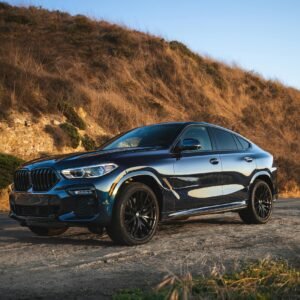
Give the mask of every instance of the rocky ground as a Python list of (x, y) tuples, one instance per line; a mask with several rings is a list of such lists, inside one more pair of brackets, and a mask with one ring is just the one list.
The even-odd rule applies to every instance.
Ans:
[(130, 287), (150, 288), (160, 281), (165, 274), (172, 273), (180, 274), (189, 271), (193, 274), (206, 274), (212, 271), (221, 272), (237, 269), (245, 262), (266, 257), (287, 259), (291, 265), (300, 266), (300, 199), (286, 199), (277, 201), (272, 221), (265, 225), (246, 225), (241, 222), (237, 214), (233, 213), (205, 216), (190, 219), (161, 225), (154, 239), (148, 244), (136, 247), (122, 247), (114, 245), (107, 236), (100, 238), (84, 229), (69, 229), (63, 236), (50, 238), (43, 238), (35, 236), (28, 230), (19, 226), (15, 221), (9, 219), (4, 212), (0, 216), (0, 299), (42, 299), (46, 298), (57, 299), (101, 299), (109, 298), (117, 290)]

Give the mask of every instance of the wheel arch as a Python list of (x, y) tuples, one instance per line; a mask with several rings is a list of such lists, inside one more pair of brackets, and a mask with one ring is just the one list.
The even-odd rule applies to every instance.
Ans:
[(114, 200), (115, 200), (118, 194), (119, 194), (126, 184), (130, 184), (132, 182), (137, 182), (142, 183), (146, 185), (152, 189), (155, 194), (156, 195), (159, 206), (160, 216), (161, 217), (163, 209), (163, 190), (166, 189), (163, 184), (158, 178), (156, 175), (149, 171), (140, 171), (138, 172), (128, 173), (120, 179), (118, 183), (114, 186), (113, 190), (111, 193)]
[(267, 183), (269, 186), (271, 190), (273, 197), (275, 193), (275, 190), (274, 183), (273, 183), (271, 175), (266, 171), (262, 171), (257, 173), (252, 177), (250, 184), (250, 188), (254, 185), (255, 181), (260, 180), (261, 180)]

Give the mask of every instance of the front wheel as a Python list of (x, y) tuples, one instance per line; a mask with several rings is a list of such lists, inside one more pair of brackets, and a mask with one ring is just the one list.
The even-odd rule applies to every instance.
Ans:
[(63, 234), (68, 228), (69, 227), (56, 228), (52, 228), (36, 226), (30, 226), (29, 229), (34, 233), (39, 236), (55, 236)]
[(159, 216), (159, 205), (155, 194), (147, 185), (140, 183), (130, 183), (124, 187), (118, 196), (114, 208), (111, 225), (107, 227), (107, 232), (111, 239), (118, 244), (133, 245), (137, 245), (145, 243), (151, 240), (157, 228)]
[(247, 209), (240, 211), (239, 214), (242, 220), (247, 224), (263, 224), (268, 222), (271, 216), (273, 207), (273, 199), (272, 192), (269, 186), (266, 182), (261, 180), (257, 180), (254, 184), (251, 193)]

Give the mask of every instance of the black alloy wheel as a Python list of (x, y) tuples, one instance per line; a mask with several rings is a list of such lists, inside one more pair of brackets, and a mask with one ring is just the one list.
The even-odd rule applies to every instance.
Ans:
[(145, 239), (153, 231), (157, 217), (156, 210), (156, 203), (153, 198), (149, 191), (145, 190), (140, 190), (131, 195), (131, 197), (127, 200), (125, 205), (124, 222), (127, 230), (134, 239), (141, 240)]
[(245, 223), (250, 224), (263, 224), (268, 222), (272, 214), (273, 206), (273, 197), (271, 189), (267, 182), (260, 180), (254, 181), (254, 183), (250, 193), (250, 197), (248, 203), (248, 208), (240, 211), (239, 214), (241, 218)]
[(121, 244), (134, 245), (142, 244), (148, 242), (153, 236), (157, 228), (159, 217), (159, 205), (155, 194), (148, 186), (141, 183), (130, 183), (124, 188), (119, 196), (118, 196), (116, 204), (114, 208), (113, 216), (111, 225), (107, 227), (107, 232), (114, 242)]
[(268, 186), (264, 184), (260, 184), (256, 189), (254, 195), (254, 202), (255, 210), (258, 216), (263, 219), (268, 218), (268, 217), (271, 213), (272, 207), (272, 195)]

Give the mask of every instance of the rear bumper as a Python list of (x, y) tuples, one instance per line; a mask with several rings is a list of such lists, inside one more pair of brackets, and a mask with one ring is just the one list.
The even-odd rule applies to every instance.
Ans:
[[(98, 190), (93, 186), (86, 186), (74, 187), (73, 185), (72, 189), (62, 190), (55, 190), (52, 192), (46, 193), (14, 192), (10, 193), (10, 217), (18, 221), (22, 226), (47, 226), (51, 227), (72, 226), (86, 226), (91, 223), (100, 224), (104, 226), (110, 223), (112, 207), (108, 194)], [(78, 195), (75, 193), (81, 191)]]

